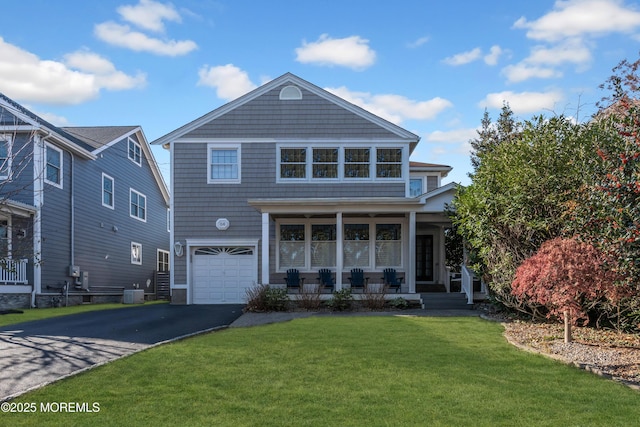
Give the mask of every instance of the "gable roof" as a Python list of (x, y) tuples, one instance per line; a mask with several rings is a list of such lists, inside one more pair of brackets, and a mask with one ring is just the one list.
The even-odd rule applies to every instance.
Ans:
[(11, 99), (0, 92), (0, 114), (3, 110), (9, 113), (12, 117), (9, 122), (5, 117), (0, 122), (0, 129), (7, 130), (21, 129), (39, 132), (45, 135), (44, 138), (50, 138), (63, 147), (81, 157), (89, 159), (95, 159), (95, 157), (91, 152), (91, 147), (83, 141), (68, 133), (61, 128), (55, 126)]
[[(395, 138), (408, 141), (413, 149), (420, 138), (416, 135), (337, 96), (290, 73), (287, 73), (242, 96), (159, 138), (151, 143), (155, 145), (167, 145), (174, 141), (184, 138), (197, 129), (237, 109), (277, 88), (287, 85), (295, 85), (307, 91), (323, 100), (352, 114), (360, 119), (374, 125), (388, 133)], [(297, 135), (289, 135), (293, 138)], [(276, 105), (273, 110), (277, 110)], [(297, 111), (293, 109), (288, 111)]]

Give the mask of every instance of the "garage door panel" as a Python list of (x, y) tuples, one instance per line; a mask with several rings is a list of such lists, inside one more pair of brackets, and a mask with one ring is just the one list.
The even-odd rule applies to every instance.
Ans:
[(257, 258), (254, 248), (242, 247), (207, 247), (195, 249), (193, 259), (193, 293), (192, 302), (197, 304), (232, 303), (246, 303), (246, 290), (253, 287), (257, 280)]

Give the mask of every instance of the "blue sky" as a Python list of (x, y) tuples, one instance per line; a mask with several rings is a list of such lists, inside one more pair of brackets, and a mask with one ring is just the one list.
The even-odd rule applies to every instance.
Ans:
[[(597, 87), (611, 75), (611, 70), (621, 59), (637, 60), (640, 49), (640, 4), (625, 0), (514, 0), (458, 1), (400, 0), (395, 1), (347, 0), (304, 1), (300, 0), (176, 0), (172, 2), (149, 0), (25, 0), (3, 3), (0, 31), (0, 91), (58, 126), (141, 125), (150, 142), (266, 82), (289, 71), (419, 135), (422, 141), (411, 157), (416, 161), (448, 164), (454, 168), (445, 182), (469, 183), (469, 139), (474, 138), (486, 107), (495, 121), (504, 102), (508, 102), (518, 119), (528, 119), (537, 114), (565, 114), (585, 121), (594, 111), (595, 103), (605, 94)], [(153, 147), (156, 159), (168, 177), (169, 155), (162, 148)]]

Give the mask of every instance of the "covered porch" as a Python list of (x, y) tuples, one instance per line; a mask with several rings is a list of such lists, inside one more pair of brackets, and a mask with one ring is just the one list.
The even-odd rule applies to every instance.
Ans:
[[(425, 210), (425, 198), (379, 197), (354, 199), (350, 198), (255, 199), (248, 202), (262, 214), (260, 249), (259, 281), (263, 284), (281, 286), (286, 284), (287, 270), (296, 269), (304, 284), (319, 284), (319, 269), (329, 269), (333, 285), (324, 291), (328, 298), (331, 291), (352, 288), (353, 269), (361, 269), (369, 288), (360, 287), (352, 289), (356, 299), (367, 290), (384, 289), (388, 298), (402, 297), (408, 299), (418, 299), (421, 285), (438, 285), (449, 291), (449, 274), (446, 268), (444, 231), (451, 223), (444, 213), (444, 204), (440, 204), (440, 211)], [(401, 280), (399, 289), (384, 287), (383, 273), (385, 269), (393, 269)], [(299, 293), (300, 289), (292, 289), (292, 295)]]

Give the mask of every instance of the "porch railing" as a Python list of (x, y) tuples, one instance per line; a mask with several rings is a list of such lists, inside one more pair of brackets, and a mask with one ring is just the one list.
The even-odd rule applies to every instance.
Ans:
[(27, 275), (27, 271), (28, 259), (10, 259), (6, 258), (4, 259), (0, 259), (0, 283), (21, 284), (28, 284)]
[(470, 269), (467, 266), (463, 265), (461, 270), (462, 274), (461, 283), (461, 292), (465, 293), (467, 297), (467, 304), (474, 304), (474, 283), (475, 273)]

